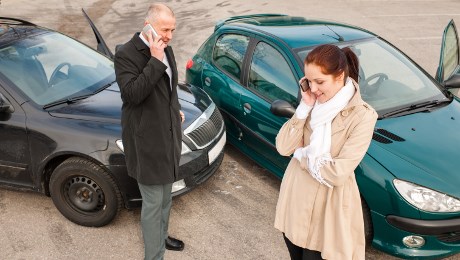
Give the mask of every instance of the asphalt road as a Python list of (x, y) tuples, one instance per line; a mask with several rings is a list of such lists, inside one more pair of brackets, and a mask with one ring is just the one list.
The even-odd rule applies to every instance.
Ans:
[[(224, 160), (218, 172), (204, 184), (186, 195), (174, 199), (170, 222), (170, 234), (185, 241), (186, 247), (183, 252), (166, 252), (166, 259), (289, 259), (280, 233), (273, 228), (274, 213), (280, 181), (248, 159), (231, 146), (227, 145)], [(363, 27), (380, 35), (408, 54), (433, 76), (438, 64), (442, 32), (451, 18), (460, 25), (460, 1), (456, 0), (326, 0), (322, 1), (292, 0), (279, 1), (261, 0), (248, 1), (244, 0), (225, 1), (221, 0), (170, 0), (166, 1), (175, 11), (178, 23), (175, 38), (172, 43), (179, 66), (180, 80), (184, 79), (186, 62), (211, 32), (216, 21), (230, 16), (254, 13), (283, 13), (314, 18), (322, 18), (339, 21)], [(0, 259), (142, 259), (143, 247), (139, 224), (140, 209), (122, 211), (110, 225), (100, 228), (89, 228), (76, 225), (65, 219), (55, 208), (50, 198), (40, 194), (0, 188)], [(93, 35), (81, 13), (81, 8), (85, 8), (104, 36), (112, 51), (115, 45), (129, 40), (134, 32), (140, 30), (147, 5), (152, 1), (108, 0), (33, 0), (0, 0), (0, 16), (10, 16), (25, 19), (40, 25), (63, 32), (90, 45), (95, 46)], [(369, 247), (366, 259), (396, 259)], [(458, 255), (447, 259), (460, 259)]]

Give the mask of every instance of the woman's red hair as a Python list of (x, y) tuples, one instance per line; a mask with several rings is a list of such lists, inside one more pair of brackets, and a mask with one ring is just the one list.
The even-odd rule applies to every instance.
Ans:
[(305, 60), (304, 64), (315, 64), (321, 68), (323, 73), (327, 75), (332, 75), (335, 77), (339, 76), (343, 71), (344, 75), (344, 81), (346, 81), (347, 77), (351, 77), (353, 79), (358, 83), (359, 67), (359, 62), (357, 57), (355, 53), (348, 47), (341, 49), (335, 45), (329, 44), (325, 44), (316, 47), (308, 54)]

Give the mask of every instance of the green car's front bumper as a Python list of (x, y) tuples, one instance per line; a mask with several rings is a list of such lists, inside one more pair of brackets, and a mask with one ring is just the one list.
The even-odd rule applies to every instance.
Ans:
[[(444, 220), (430, 220), (410, 219), (392, 215), (384, 216), (371, 211), (374, 230), (374, 235), (373, 246), (388, 253), (405, 258), (428, 258), (437, 259), (460, 253), (460, 218), (456, 218)], [(424, 244), (418, 248), (410, 248), (403, 244), (403, 239), (408, 236), (418, 236), (424, 238)]]

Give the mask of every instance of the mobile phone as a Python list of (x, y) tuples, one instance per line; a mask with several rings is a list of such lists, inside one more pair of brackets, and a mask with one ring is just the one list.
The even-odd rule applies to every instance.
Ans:
[(147, 36), (148, 35), (148, 31), (150, 30), (152, 31), (153, 37), (158, 37), (158, 35), (156, 31), (154, 29), (150, 24), (146, 24), (143, 29), (143, 33)]
[(303, 92), (305, 92), (309, 89), (309, 85), (307, 79), (304, 78), (299, 84), (300, 87)]

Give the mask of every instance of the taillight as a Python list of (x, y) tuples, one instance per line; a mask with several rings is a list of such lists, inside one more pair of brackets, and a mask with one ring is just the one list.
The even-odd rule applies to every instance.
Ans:
[(192, 59), (189, 59), (186, 64), (186, 70), (187, 70), (191, 68), (192, 68), (193, 64), (194, 64)]

